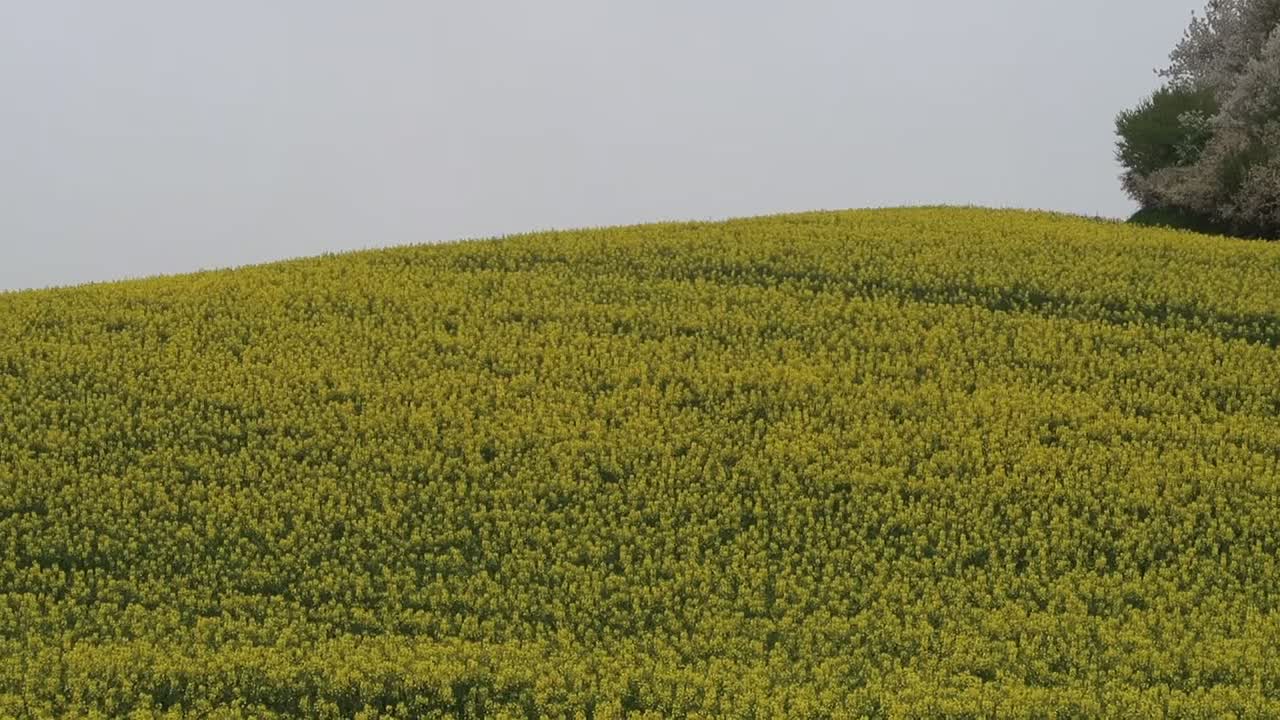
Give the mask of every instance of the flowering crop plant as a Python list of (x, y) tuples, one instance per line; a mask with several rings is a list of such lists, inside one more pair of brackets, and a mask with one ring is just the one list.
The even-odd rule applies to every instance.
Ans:
[(1043, 213), (952, 208), (799, 213), (714, 223), (668, 223), (359, 252), (197, 274), (0, 295), (0, 717), (734, 717), (823, 718), (1280, 717), (1280, 246)]

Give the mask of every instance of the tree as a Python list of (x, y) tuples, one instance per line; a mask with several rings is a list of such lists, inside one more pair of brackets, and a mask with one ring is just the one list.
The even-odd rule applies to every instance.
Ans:
[(1243, 235), (1280, 237), (1280, 0), (1210, 0), (1203, 16), (1196, 16), (1170, 55), (1170, 65), (1159, 73), (1168, 83), (1137, 107), (1117, 116), (1117, 157), (1125, 169), (1122, 179), (1125, 190), (1144, 207), (1144, 214), (1198, 218), (1222, 230)]
[(1166, 168), (1185, 167), (1195, 162), (1212, 136), (1210, 120), (1218, 112), (1217, 104), (1212, 93), (1202, 90), (1162, 87), (1133, 109), (1122, 112), (1117, 118), (1117, 158), (1127, 170), (1123, 178), (1126, 191), (1145, 205), (1158, 204), (1160, 197), (1156, 188), (1150, 187), (1147, 178)]
[(1222, 100), (1229, 93), (1251, 60), (1259, 56), (1269, 37), (1280, 23), (1280, 3), (1276, 0), (1210, 0), (1203, 17), (1194, 16), (1183, 37), (1170, 55), (1171, 65), (1158, 73), (1179, 87), (1199, 87), (1215, 92)]

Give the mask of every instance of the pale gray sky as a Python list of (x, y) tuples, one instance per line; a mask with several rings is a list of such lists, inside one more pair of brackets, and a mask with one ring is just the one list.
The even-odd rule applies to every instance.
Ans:
[(556, 228), (865, 206), (975, 203), (1124, 217), (1133, 207), (1119, 188), (1113, 154), (1113, 116), (1158, 85), (1151, 69), (1162, 65), (1200, 0), (917, 0), (908, 2), (693, 0), (510, 0), (506, 2), (423, 0), (0, 0), (0, 289), (48, 286), (227, 266), (343, 250)]

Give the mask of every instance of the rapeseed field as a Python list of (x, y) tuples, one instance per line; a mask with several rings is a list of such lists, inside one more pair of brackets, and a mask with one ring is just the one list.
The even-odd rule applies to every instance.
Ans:
[(728, 221), (582, 230), (346, 254), (181, 276), (0, 295), (0, 717), (651, 717), (857, 718), (1280, 717), (1280, 246), (1041, 213), (945, 208), (807, 213)]

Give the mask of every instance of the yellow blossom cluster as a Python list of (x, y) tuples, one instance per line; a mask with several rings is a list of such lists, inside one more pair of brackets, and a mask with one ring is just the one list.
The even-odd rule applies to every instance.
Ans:
[(0, 716), (215, 717), (1274, 717), (1280, 708), (1280, 247), (1042, 213), (918, 207), (545, 233), (329, 256), (242, 269), (0, 295)]

